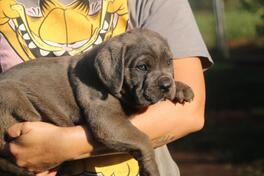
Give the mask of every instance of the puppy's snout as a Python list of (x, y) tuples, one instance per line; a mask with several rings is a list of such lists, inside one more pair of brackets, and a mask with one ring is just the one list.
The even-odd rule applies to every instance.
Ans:
[(169, 92), (170, 89), (172, 85), (172, 80), (168, 77), (164, 76), (159, 78), (159, 83), (158, 81), (159, 85), (158, 83), (160, 89), (162, 93), (166, 93)]

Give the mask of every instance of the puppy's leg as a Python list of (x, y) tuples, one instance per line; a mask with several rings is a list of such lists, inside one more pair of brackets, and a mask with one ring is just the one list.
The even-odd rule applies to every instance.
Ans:
[(5, 141), (4, 138), (5, 133), (8, 128), (12, 125), (18, 122), (25, 121), (35, 121), (40, 120), (40, 116), (31, 103), (24, 92), (22, 91), (17, 83), (12, 81), (1, 81), (0, 84), (0, 137), (0, 150), (2, 146), (3, 147)]
[[(83, 85), (78, 79), (73, 79), (73, 83), (76, 87), (76, 99), (88, 124), (88, 126), (96, 140), (102, 143), (108, 147), (117, 151), (126, 152), (130, 153), (139, 163), (140, 171), (140, 175), (145, 176), (159, 176), (158, 168), (156, 164), (154, 155), (154, 151), (149, 140), (147, 136), (141, 132), (129, 122), (127, 115), (123, 111), (123, 109), (120, 104), (120, 101), (110, 95), (106, 97), (100, 98), (100, 94), (98, 92), (94, 93), (94, 97), (88, 87)], [(87, 94), (90, 93), (91, 95)]]
[(113, 109), (109, 109), (109, 107), (96, 107), (97, 112), (89, 112), (89, 119), (88, 119), (90, 130), (91, 128), (92, 133), (97, 140), (105, 145), (109, 148), (118, 151), (123, 152), (127, 152), (133, 156), (139, 163), (140, 171), (140, 175), (145, 176), (159, 176), (159, 172), (156, 164), (154, 155), (154, 151), (151, 145), (149, 138), (135, 127), (127, 120), (125, 116), (120, 115), (120, 113), (115, 113)]
[(6, 139), (5, 137), (6, 131), (9, 127), (15, 123), (22, 121), (35, 121), (39, 119), (41, 119), (40, 118), (34, 108), (30, 103), (26, 96), (25, 95), (14, 82), (8, 81), (1, 81), (0, 88), (0, 151), (1, 151), (0, 156), (0, 175), (4, 175), (4, 173), (8, 173), (8, 175), (17, 175), (22, 176), (27, 175), (31, 175), (30, 173), (10, 162), (8, 159), (11, 156), (7, 156), (7, 154), (2, 151), (4, 148), (5, 143), (6, 145)]
[(194, 94), (191, 88), (192, 87), (190, 87), (184, 83), (183, 83), (179, 81), (175, 81), (176, 87), (176, 94), (175, 101), (181, 103), (187, 102), (191, 102), (193, 100), (194, 96)]

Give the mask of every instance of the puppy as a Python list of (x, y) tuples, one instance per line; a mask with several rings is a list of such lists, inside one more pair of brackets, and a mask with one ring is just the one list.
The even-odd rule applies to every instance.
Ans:
[[(24, 63), (16, 66), (4, 73), (0, 75), (0, 148), (2, 148), (7, 141), (5, 139), (5, 133), (8, 128), (15, 123), (23, 121), (43, 121), (52, 123), (59, 126), (72, 126), (86, 123), (91, 131), (95, 139), (111, 149), (122, 152), (127, 152), (133, 156), (139, 162), (140, 170), (140, 175), (145, 175), (158, 176), (159, 172), (154, 157), (154, 153), (149, 138), (132, 125), (129, 120), (134, 114), (145, 109), (150, 105), (166, 99), (176, 102), (182, 103), (191, 101), (194, 95), (190, 87), (180, 82), (174, 81), (173, 74), (172, 54), (167, 43), (158, 33), (144, 29), (135, 29), (113, 38), (106, 42), (79, 56), (55, 58), (44, 58)], [(28, 175), (30, 174), (10, 163), (7, 158), (2, 157), (0, 160), (0, 170), (12, 173), (15, 175)]]

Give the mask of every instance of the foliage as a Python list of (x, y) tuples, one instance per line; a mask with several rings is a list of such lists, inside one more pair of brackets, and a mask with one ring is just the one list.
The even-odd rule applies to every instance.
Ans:
[(240, 0), (243, 7), (246, 9), (251, 11), (256, 12), (264, 8), (264, 1), (262, 0)]
[[(260, 10), (256, 9), (264, 9), (264, 0), (225, 0), (225, 34), (228, 42), (235, 42), (248, 41), (248, 43), (253, 42), (258, 45), (262, 46), (260, 36), (263, 36), (264, 31), (264, 19), (260, 14)], [(195, 17), (204, 39), (206, 43), (209, 48), (214, 48), (216, 40), (215, 23), (215, 17), (213, 11), (212, 1), (204, 0), (196, 1), (198, 0), (189, 0), (194, 12)], [(257, 3), (249, 3), (249, 1), (255, 1), (261, 3), (262, 7)]]
[(264, 1), (262, 0), (241, 0), (241, 3), (243, 7), (249, 11), (253, 12), (256, 16), (260, 16), (261, 18), (261, 22), (258, 23), (256, 27), (256, 29), (257, 33), (263, 36), (264, 36)]
[(234, 40), (245, 39), (252, 40), (258, 37), (258, 33), (256, 31), (256, 26), (258, 26), (261, 21), (260, 17), (255, 15), (254, 14), (242, 9), (240, 11), (239, 9), (237, 10), (227, 11), (225, 15), (225, 22), (226, 32), (228, 40)]

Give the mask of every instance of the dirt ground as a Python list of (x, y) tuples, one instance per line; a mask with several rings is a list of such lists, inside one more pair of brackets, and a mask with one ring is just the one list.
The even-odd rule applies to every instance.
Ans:
[(245, 173), (246, 174), (243, 174), (242, 169), (243, 165), (236, 165), (226, 162), (220, 162), (216, 159), (218, 158), (212, 154), (208, 153), (204, 153), (186, 152), (175, 152), (173, 156), (176, 161), (177, 159), (177, 163), (180, 169), (181, 175), (182, 176), (250, 176)]
[(219, 162), (216, 157), (212, 154), (208, 153), (204, 153), (186, 152), (175, 152), (173, 156), (175, 160), (176, 160), (179, 167), (180, 168), (181, 176), (242, 176), (241, 171), (241, 166), (231, 165), (233, 164)]

